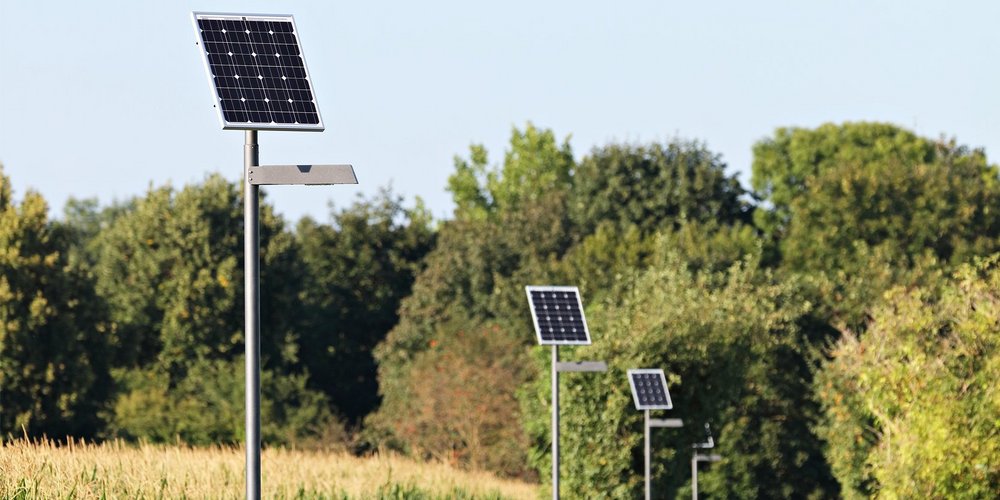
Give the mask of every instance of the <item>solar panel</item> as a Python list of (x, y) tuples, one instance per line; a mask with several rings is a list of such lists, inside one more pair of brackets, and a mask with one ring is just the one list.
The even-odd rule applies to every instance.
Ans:
[(631, 369), (627, 371), (634, 402), (638, 410), (672, 409), (672, 404), (663, 369)]
[(591, 344), (590, 336), (577, 287), (559, 286), (527, 286), (526, 291), (538, 340), (541, 345), (587, 345)]
[(216, 106), (224, 129), (324, 130), (322, 122), (292, 16), (277, 15), (223, 14), (194, 12), (193, 17), (204, 62), (215, 91)]

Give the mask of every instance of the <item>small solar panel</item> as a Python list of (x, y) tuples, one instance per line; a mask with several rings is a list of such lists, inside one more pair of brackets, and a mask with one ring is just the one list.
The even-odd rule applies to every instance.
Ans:
[(638, 410), (672, 409), (672, 404), (663, 369), (630, 369), (627, 373), (635, 405)]
[(541, 345), (587, 345), (591, 344), (589, 332), (583, 310), (578, 288), (566, 286), (527, 286), (526, 291), (538, 340)]
[(193, 17), (204, 62), (214, 89), (216, 106), (224, 129), (324, 130), (293, 18), (289, 15), (223, 14), (194, 12)]

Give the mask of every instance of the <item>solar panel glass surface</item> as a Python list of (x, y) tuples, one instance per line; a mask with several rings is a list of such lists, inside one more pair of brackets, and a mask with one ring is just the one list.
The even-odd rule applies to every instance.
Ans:
[(196, 14), (195, 20), (205, 61), (216, 92), (216, 101), (225, 128), (253, 129), (323, 130), (323, 126), (293, 21), (290, 17), (217, 14)]
[(543, 345), (587, 345), (591, 343), (589, 333), (583, 311), (578, 289), (574, 287), (540, 286), (527, 286), (526, 290), (539, 343)]

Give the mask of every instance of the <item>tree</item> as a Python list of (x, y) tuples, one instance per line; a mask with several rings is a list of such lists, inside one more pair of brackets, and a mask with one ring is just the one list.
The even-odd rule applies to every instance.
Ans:
[(469, 320), (457, 320), (438, 329), (440, 336), (431, 339), (426, 350), (417, 355), (406, 378), (406, 398), (389, 398), (378, 417), (389, 421), (381, 423), (395, 430), (395, 437), (413, 453), (426, 458), (432, 458), (461, 466), (495, 471), (506, 476), (531, 476), (532, 472), (526, 462), (526, 438), (519, 424), (520, 414), (516, 392), (531, 374), (524, 351), (524, 343), (498, 325), (479, 325)]
[(995, 382), (1000, 376), (1000, 338), (996, 326), (1000, 321), (1000, 257), (995, 256), (975, 265), (962, 266), (953, 278), (938, 286), (893, 289), (873, 312), (873, 322), (862, 336), (848, 330), (836, 345), (816, 382), (827, 417), (821, 431), (830, 443), (828, 457), (847, 497), (884, 496), (892, 498), (938, 497), (947, 498), (988, 498), (1000, 491), (1000, 438), (1000, 393)]
[(868, 309), (884, 291), (897, 284), (919, 284), (925, 275), (995, 251), (1000, 233), (1000, 212), (994, 209), (1000, 201), (1000, 180), (997, 167), (989, 165), (983, 152), (949, 142), (934, 142), (887, 124), (850, 123), (839, 126), (828, 124), (813, 130), (779, 128), (775, 138), (762, 141), (755, 146), (754, 184), (772, 208), (758, 220), (773, 238), (780, 238), (781, 265), (785, 270), (810, 276), (816, 283), (826, 320), (853, 329), (863, 329)]
[[(106, 229), (101, 231), (94, 242), (98, 293), (110, 304), (112, 323), (110, 331), (118, 365), (129, 368), (161, 365), (174, 381), (184, 377), (187, 363), (197, 359), (232, 359), (243, 353), (242, 203), (237, 185), (212, 175), (199, 185), (190, 185), (179, 191), (166, 187), (150, 190), (145, 197), (134, 199), (125, 213), (118, 215)], [(261, 203), (261, 280), (262, 356), (265, 365), (282, 365), (295, 362), (298, 309), (297, 291), (303, 275), (292, 236), (267, 203)]]
[(830, 168), (848, 163), (862, 169), (891, 161), (905, 165), (915, 165), (933, 163), (936, 151), (933, 142), (919, 137), (894, 125), (883, 123), (849, 122), (842, 125), (825, 124), (813, 130), (801, 128), (778, 128), (774, 137), (763, 140), (754, 145), (751, 183), (757, 196), (771, 205), (771, 210), (757, 212), (754, 217), (759, 227), (772, 236), (780, 238), (791, 219), (790, 206), (794, 200), (805, 196), (808, 181)]
[(448, 187), (453, 196), (458, 218), (478, 219), (515, 211), (523, 207), (538, 203), (548, 196), (566, 189), (570, 184), (575, 165), (568, 139), (558, 144), (554, 133), (550, 130), (537, 128), (529, 122), (523, 131), (515, 128), (511, 132), (510, 147), (506, 152), (502, 168), (489, 169), (487, 152), (482, 145), (471, 145), (469, 160), (455, 157), (455, 172), (449, 177)]
[(579, 235), (591, 234), (603, 221), (611, 221), (615, 226), (635, 225), (646, 235), (660, 230), (677, 228), (684, 222), (715, 222), (726, 225), (738, 222), (750, 223), (751, 206), (743, 197), (747, 194), (735, 176), (727, 175), (721, 157), (697, 142), (674, 141), (667, 144), (631, 145), (612, 144), (592, 151), (575, 170), (573, 178), (574, 188), (569, 207)]
[(19, 205), (13, 200), (10, 182), (0, 168), (0, 392), (0, 434), (25, 432), (32, 437), (46, 435), (60, 439), (66, 436), (94, 437), (103, 429), (101, 414), (108, 404), (110, 384), (106, 309), (96, 296), (89, 276), (68, 259), (69, 238), (66, 232), (47, 220), (47, 205), (40, 195), (29, 191)]
[(412, 209), (403, 208), (401, 199), (386, 190), (371, 200), (359, 200), (348, 208), (331, 213), (332, 225), (318, 224), (310, 219), (299, 221), (295, 236), (306, 272), (300, 297), (306, 311), (298, 342), (301, 362), (310, 374), (310, 386), (320, 390), (332, 400), (340, 413), (352, 422), (356, 422), (376, 408), (379, 402), (373, 349), (397, 322), (400, 301), (408, 295), (426, 253), (433, 247), (434, 239), (430, 216), (420, 203)]
[[(515, 345), (530, 342), (530, 318), (523, 304), (523, 283), (544, 277), (571, 243), (566, 207), (573, 165), (572, 156), (567, 143), (558, 144), (552, 131), (540, 130), (529, 124), (523, 132), (515, 128), (502, 166), (488, 170), (485, 149), (473, 146), (470, 161), (456, 160), (456, 172), (448, 182), (456, 203), (456, 219), (441, 224), (435, 248), (426, 257), (425, 266), (415, 279), (412, 294), (401, 302), (399, 322), (375, 351), (379, 367), (379, 388), (383, 398), (382, 409), (366, 421), (368, 437), (375, 445), (412, 449), (411, 434), (399, 432), (391, 408), (420, 407), (426, 403), (413, 398), (423, 396), (412, 389), (421, 383), (413, 364), (429, 346), (430, 339), (438, 339), (445, 350), (460, 347), (461, 343), (444, 341), (475, 325), (500, 324), (499, 335), (509, 335), (508, 341)], [(481, 352), (481, 360), (473, 361), (456, 353), (447, 354), (464, 363), (471, 363), (470, 370), (492, 358), (508, 355), (500, 352)], [(509, 421), (516, 421), (516, 414), (500, 414)], [(441, 331), (442, 325), (454, 327), (455, 331)]]

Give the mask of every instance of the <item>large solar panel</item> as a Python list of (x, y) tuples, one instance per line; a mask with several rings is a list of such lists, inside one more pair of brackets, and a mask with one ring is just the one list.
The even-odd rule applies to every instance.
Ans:
[(635, 404), (638, 410), (672, 409), (672, 404), (663, 369), (629, 369), (627, 373)]
[(587, 345), (591, 344), (589, 332), (583, 310), (578, 288), (565, 286), (527, 286), (526, 290), (537, 336), (539, 343), (543, 345)]
[(193, 17), (204, 62), (215, 91), (216, 106), (224, 129), (324, 130), (324, 126), (318, 108), (293, 18), (289, 15), (262, 15), (202, 13), (194, 12)]

